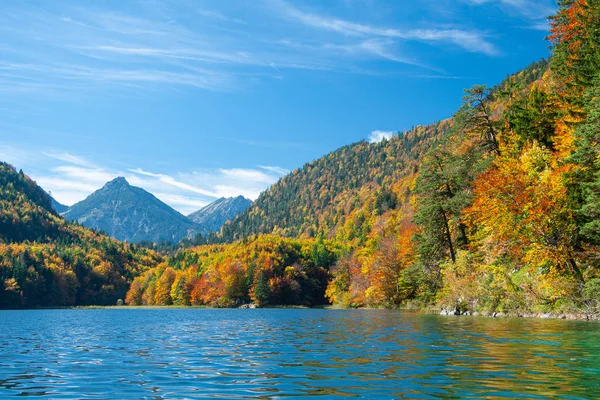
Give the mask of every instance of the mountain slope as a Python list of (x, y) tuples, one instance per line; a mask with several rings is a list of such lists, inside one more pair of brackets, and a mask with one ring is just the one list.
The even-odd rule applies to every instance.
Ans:
[(193, 213), (187, 216), (189, 219), (202, 226), (202, 233), (206, 235), (212, 232), (218, 232), (225, 223), (243, 212), (252, 205), (252, 201), (241, 196), (236, 197), (226, 198), (221, 198)]
[(82, 305), (114, 305), (119, 298), (124, 299), (130, 283), (134, 277), (157, 265), (163, 259), (152, 251), (119, 242), (104, 235), (67, 221), (58, 215), (52, 207), (50, 196), (26, 175), (5, 163), (0, 163), (0, 308), (43, 307)]
[(54, 239), (62, 235), (67, 235), (68, 231), (60, 224), (58, 215), (52, 207), (51, 197), (22, 172), (17, 172), (11, 165), (4, 163), (0, 163), (0, 239), (5, 242), (15, 242), (27, 240), (31, 241), (35, 240), (42, 241)]
[(87, 227), (102, 231), (116, 239), (133, 243), (144, 241), (158, 242), (166, 240), (175, 242), (198, 231), (199, 227), (191, 221), (143, 189), (132, 186), (123, 178), (119, 177), (109, 182), (102, 188), (92, 194), (82, 201), (70, 207), (68, 211), (63, 214), (66, 219), (80, 223)]

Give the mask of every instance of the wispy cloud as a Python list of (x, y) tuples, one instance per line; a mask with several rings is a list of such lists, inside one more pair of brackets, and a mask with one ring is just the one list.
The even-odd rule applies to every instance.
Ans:
[(196, 11), (199, 15), (221, 21), (233, 22), (239, 24), (246, 24), (246, 23), (243, 19), (229, 17), (217, 11), (205, 9), (198, 9)]
[(376, 143), (380, 142), (385, 139), (389, 139), (394, 136), (395, 132), (391, 131), (373, 130), (369, 135), (368, 139), (369, 143)]
[(202, 195), (216, 198), (219, 195), (215, 192), (207, 190), (179, 181), (171, 176), (163, 174), (154, 173), (150, 172), (138, 168), (136, 169), (129, 169), (129, 172), (132, 172), (136, 174), (157, 178), (160, 182), (177, 188)]
[(260, 165), (259, 168), (281, 176), (288, 174), (290, 171), (284, 168), (283, 168), (276, 166), (264, 166)]
[[(479, 32), (459, 29), (440, 29), (394, 28), (355, 23), (334, 17), (328, 17), (302, 11), (282, 0), (272, 0), (272, 4), (285, 17), (312, 27), (337, 32), (347, 36), (364, 37), (379, 37), (431, 43), (451, 43), (471, 52), (475, 52), (490, 55), (499, 55), (498, 49)], [(400, 57), (397, 61), (404, 62)]]
[(273, 177), (265, 173), (258, 170), (252, 169), (248, 169), (235, 168), (231, 169), (219, 169), (218, 171), (222, 174), (227, 177), (246, 181), (264, 183), (268, 184), (273, 183)]
[(23, 150), (9, 145), (0, 144), (0, 161), (6, 162), (14, 165), (19, 168), (24, 165), (34, 162), (36, 159), (36, 157), (28, 151)]
[(43, 152), (43, 155), (61, 161), (85, 167), (94, 166), (90, 162), (82, 157), (74, 155), (67, 153)]
[(527, 24), (523, 27), (531, 29), (546, 31), (549, 29), (548, 17), (556, 12), (556, 2), (552, 0), (463, 0), (472, 5), (483, 5), (487, 4), (497, 6), (509, 13), (518, 15), (522, 18), (526, 20)]
[[(379, 67), (373, 61), (405, 64), (406, 68), (441, 70), (426, 60), (420, 60), (414, 49), (404, 46), (405, 43), (425, 43), (445, 51), (448, 45), (469, 52), (497, 55), (501, 52), (484, 32), (457, 26), (441, 26), (403, 21), (401, 26), (386, 26), (379, 23), (353, 22), (334, 15), (328, 16), (302, 9), (283, 0), (267, 0), (248, 10), (234, 14), (231, 7), (200, 7), (194, 2), (180, 2), (167, 6), (159, 2), (139, 4), (129, 3), (118, 12), (109, 9), (105, 3), (63, 3), (44, 8), (28, 3), (8, 5), (0, 16), (0, 32), (4, 43), (0, 46), (3, 56), (0, 65), (0, 92), (25, 97), (33, 94), (54, 97), (80, 96), (107, 89), (130, 93), (148, 90), (165, 90), (177, 88), (231, 92), (249, 89), (263, 81), (285, 77), (288, 69), (318, 72), (376, 73)], [(501, 0), (525, 11), (527, 0)], [(250, 20), (239, 16), (252, 13)], [(479, 4), (486, 0), (468, 0)], [(311, 32), (302, 31), (302, 27), (309, 28)]]
[(94, 168), (66, 165), (62, 165), (51, 169), (51, 171), (73, 180), (74, 181), (79, 181), (98, 184), (107, 182), (115, 178), (117, 174), (116, 172), (111, 172), (101, 168)]
[(187, 196), (165, 192), (154, 192), (153, 194), (162, 201), (170, 205), (174, 208), (180, 210), (183, 214), (188, 214), (210, 204), (210, 201), (201, 199), (193, 198)]

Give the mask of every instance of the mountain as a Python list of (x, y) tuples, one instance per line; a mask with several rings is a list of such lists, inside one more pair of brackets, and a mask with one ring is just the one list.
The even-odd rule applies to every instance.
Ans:
[(87, 227), (102, 231), (116, 239), (133, 243), (144, 241), (160, 242), (166, 240), (176, 242), (199, 231), (200, 227), (143, 189), (132, 186), (122, 176), (109, 182), (82, 201), (72, 206), (63, 215), (66, 219), (77, 222)]
[(134, 277), (158, 265), (162, 258), (152, 251), (116, 241), (105, 235), (67, 221), (53, 209), (51, 197), (23, 172), (17, 172), (11, 165), (0, 162), (0, 308), (22, 308), (85, 305), (114, 305), (118, 299), (123, 299)]
[(58, 213), (61, 214), (65, 212), (69, 209), (69, 207), (60, 203), (56, 200), (50, 195), (51, 204), (53, 209)]
[(242, 196), (237, 196), (239, 197), (221, 198), (193, 213), (187, 216), (189, 219), (202, 226), (203, 230), (202, 234), (207, 234), (211, 232), (218, 232), (225, 223), (243, 212), (252, 205), (252, 201)]
[(255, 234), (268, 234), (273, 233), (288, 237), (306, 236), (311, 237), (323, 231), (328, 233), (343, 225), (352, 210), (360, 208), (368, 198), (383, 188), (389, 188), (393, 183), (414, 173), (426, 152), (440, 140), (452, 127), (452, 120), (448, 119), (430, 125), (419, 126), (378, 143), (360, 142), (343, 147), (298, 169), (293, 171), (260, 195), (250, 208), (223, 226), (222, 234), (224, 241), (231, 241)]
[(0, 163), (0, 241), (8, 243), (26, 241), (46, 241), (67, 235), (69, 231), (60, 223), (60, 219), (57, 213), (52, 207), (51, 197), (22, 172), (17, 172), (10, 164)]

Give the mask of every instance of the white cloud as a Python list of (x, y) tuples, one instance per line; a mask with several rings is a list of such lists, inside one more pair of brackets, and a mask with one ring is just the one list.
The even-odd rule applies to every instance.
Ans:
[(64, 153), (48, 152), (43, 152), (42, 154), (49, 157), (62, 161), (73, 164), (85, 167), (90, 167), (94, 165), (84, 158), (79, 156), (75, 156), (71, 154), (63, 152)]
[(26, 164), (36, 158), (31, 152), (20, 149), (7, 145), (0, 144), (0, 161), (6, 162), (12, 164), (16, 168), (22, 168)]
[(178, 194), (158, 192), (152, 193), (159, 199), (177, 210), (182, 214), (187, 215), (198, 210), (202, 208), (210, 203), (210, 201), (203, 200)]
[(34, 173), (36, 174), (29, 175), (45, 190), (51, 193), (54, 198), (59, 202), (66, 205), (72, 205), (82, 200), (101, 187), (98, 185), (84, 182), (70, 178), (58, 175), (49, 175)]
[(250, 169), (232, 168), (234, 169), (219, 169), (218, 171), (226, 177), (244, 181), (249, 182), (265, 183), (269, 184), (275, 182), (277, 179), (272, 176), (258, 170)]
[(369, 143), (376, 143), (380, 142), (385, 139), (389, 139), (394, 136), (395, 132), (391, 131), (373, 130), (370, 134), (368, 138)]
[(96, 185), (92, 184), (83, 182), (79, 180), (66, 179), (62, 177), (45, 176), (41, 176), (35, 179), (37, 183), (45, 189), (53, 193), (57, 193), (64, 190), (71, 192), (84, 193), (90, 193), (100, 188)]
[(51, 168), (51, 171), (72, 179), (96, 184), (107, 182), (117, 177), (119, 173), (105, 171), (104, 169), (98, 168), (89, 168), (67, 165)]
[(181, 182), (170, 176), (169, 175), (153, 173), (145, 171), (139, 168), (135, 169), (129, 169), (129, 171), (138, 174), (152, 177), (157, 178), (164, 183), (184, 190), (189, 191), (206, 196), (213, 197), (218, 197), (218, 195), (214, 192), (193, 186), (183, 182)]
[[(484, 33), (469, 29), (438, 27), (406, 21), (402, 27), (391, 27), (374, 24), (352, 22), (335, 16), (324, 16), (304, 11), (283, 0), (272, 0), (250, 10), (228, 10), (215, 1), (212, 8), (198, 8), (194, 2), (179, 2), (176, 6), (166, 7), (158, 2), (131, 5), (129, 13), (109, 12), (103, 3), (55, 7), (51, 5), (45, 9), (28, 4), (8, 7), (0, 14), (0, 33), (3, 39), (0, 72), (0, 93), (9, 93), (26, 99), (33, 95), (71, 99), (108, 88), (113, 95), (129, 94), (141, 95), (157, 90), (206, 90), (230, 92), (244, 90), (266, 79), (282, 79), (288, 69), (368, 74), (377, 72), (380, 67), (370, 61), (382, 59), (415, 67), (436, 69), (416, 59), (415, 52), (400, 44), (410, 41), (437, 45), (442, 52), (448, 43), (470, 52), (497, 55), (499, 51)], [(260, 19), (260, 24), (248, 23), (236, 17), (246, 16)], [(308, 35), (288, 21), (312, 28)], [(502, 0), (506, 3), (529, 3), (522, 0)], [(480, 3), (485, 0), (470, 0)]]
[(276, 174), (277, 175), (282, 176), (288, 174), (290, 171), (287, 169), (277, 166), (265, 166), (259, 165), (258, 167), (262, 169)]
[(218, 169), (197, 173), (179, 173), (176, 177), (165, 174), (146, 171), (140, 168), (129, 169), (125, 172), (103, 168), (86, 168), (72, 164), (58, 166), (50, 168), (44, 173), (35, 174), (36, 181), (46, 190), (50, 191), (59, 202), (67, 205), (71, 205), (83, 199), (117, 176), (124, 176), (131, 185), (140, 187), (148, 191), (183, 214), (188, 214), (200, 208), (221, 197), (233, 197), (241, 195), (253, 200), (270, 185), (278, 180), (287, 170), (280, 167), (267, 167), (255, 169), (234, 168), (230, 169)]
[(236, 18), (232, 18), (225, 15), (219, 12), (212, 10), (200, 9), (196, 11), (199, 15), (218, 20), (222, 21), (233, 22), (239, 24), (244, 24), (247, 23), (243, 20)]

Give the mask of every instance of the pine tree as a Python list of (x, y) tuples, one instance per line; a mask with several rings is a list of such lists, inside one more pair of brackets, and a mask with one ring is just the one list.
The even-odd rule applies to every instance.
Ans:
[(258, 307), (263, 307), (268, 304), (269, 294), (269, 288), (267, 280), (264, 271), (260, 271), (258, 275), (257, 281), (254, 290), (254, 299)]
[(587, 118), (585, 122), (578, 127), (575, 134), (577, 139), (577, 149), (572, 158), (580, 167), (579, 178), (583, 203), (579, 214), (583, 218), (582, 235), (593, 243), (600, 244), (600, 75), (594, 80), (594, 85), (586, 93), (585, 100), (587, 104), (586, 110)]

